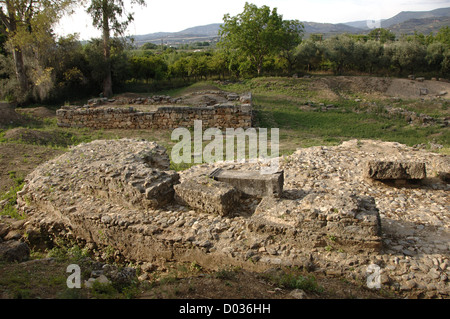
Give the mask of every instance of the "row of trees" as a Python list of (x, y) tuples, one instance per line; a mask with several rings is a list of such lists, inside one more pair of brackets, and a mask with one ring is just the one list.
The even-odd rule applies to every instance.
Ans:
[[(303, 25), (297, 20), (285, 20), (275, 10), (265, 6), (259, 8), (247, 2), (242, 13), (235, 16), (225, 15), (217, 47), (205, 49), (201, 52), (168, 48), (162, 50), (159, 46), (147, 45), (138, 50), (132, 47), (132, 42), (120, 37), (133, 17), (129, 15), (122, 18), (124, 5), (122, 0), (101, 0), (81, 1), (93, 18), (93, 24), (103, 31), (102, 39), (93, 39), (86, 44), (81, 44), (75, 35), (56, 39), (50, 28), (61, 16), (74, 8), (75, 1), (67, 0), (0, 0), (0, 88), (2, 97), (17, 101), (59, 99), (83, 95), (101, 94), (109, 96), (122, 85), (128, 82), (152, 83), (176, 79), (189, 80), (207, 79), (211, 77), (222, 78), (237, 78), (258, 76), (263, 74), (274, 75), (289, 75), (322, 70), (341, 74), (351, 72), (385, 75), (405, 75), (411, 73), (432, 73), (436, 76), (450, 76), (450, 27), (444, 27), (435, 35), (416, 34), (398, 39), (389, 30), (376, 29), (365, 35), (340, 35), (324, 39), (321, 35), (313, 35), (303, 41)], [(135, 0), (136, 4), (143, 5), (145, 1)]]
[[(70, 0), (0, 0), (0, 29), (7, 51), (13, 61), (14, 74), (17, 87), (16, 92), (16, 98), (26, 101), (33, 97), (44, 98), (52, 88), (55, 65), (50, 63), (51, 57), (58, 48), (57, 41), (52, 29), (55, 24), (65, 14), (71, 13), (76, 5), (83, 5), (92, 18), (93, 25), (102, 31), (102, 59), (101, 63), (104, 71), (102, 83), (104, 96), (112, 96), (112, 69), (111, 36), (121, 36), (133, 19), (133, 15), (125, 12), (125, 5), (123, 0), (84, 0), (80, 1)], [(129, 0), (131, 4), (145, 5), (145, 0)], [(3, 68), (1, 76), (5, 77), (8, 70)], [(1, 64), (7, 64), (4, 60)]]
[(314, 35), (300, 43), (296, 39), (290, 47), (276, 47), (272, 41), (272, 48), (267, 44), (258, 49), (246, 41), (248, 47), (239, 45), (236, 49), (230, 49), (229, 43), (219, 42), (219, 49), (202, 52), (178, 52), (174, 50), (167, 50), (163, 53), (155, 51), (145, 51), (138, 56), (134, 56), (130, 59), (134, 71), (130, 74), (131, 78), (137, 81), (144, 81), (176, 78), (191, 79), (234, 77), (234, 78), (251, 77), (263, 74), (274, 75), (291, 75), (296, 73), (300, 74), (315, 71), (331, 71), (336, 74), (353, 73), (394, 76), (402, 76), (415, 73), (419, 73), (443, 77), (450, 76), (450, 27), (444, 27), (435, 35), (429, 35), (425, 37), (421, 34), (405, 37), (396, 41), (394, 34), (384, 29), (377, 29), (364, 36), (344, 34), (324, 39), (320, 36)]

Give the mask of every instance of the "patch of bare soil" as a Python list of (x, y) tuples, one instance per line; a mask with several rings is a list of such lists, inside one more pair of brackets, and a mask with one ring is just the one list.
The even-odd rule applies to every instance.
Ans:
[(312, 81), (312, 89), (316, 91), (322, 97), (332, 100), (342, 97), (357, 96), (363, 96), (375, 98), (389, 98), (396, 97), (404, 99), (431, 99), (438, 98), (450, 100), (450, 83), (441, 81), (433, 81), (429, 80), (421, 81), (405, 79), (398, 79), (383, 77), (347, 76), (333, 76), (331, 77), (322, 77), (315, 81)]
[(158, 283), (150, 290), (139, 296), (139, 299), (235, 299), (261, 299), (265, 300), (278, 299), (351, 299), (355, 298), (368, 299), (378, 299), (387, 298), (378, 291), (355, 285), (354, 283), (346, 282), (336, 278), (332, 278), (314, 274), (317, 281), (317, 289), (307, 290), (297, 289), (293, 287), (286, 287), (278, 283), (276, 278), (270, 274), (276, 273), (283, 275), (287, 274), (283, 270), (274, 268), (262, 273), (256, 273), (242, 270), (227, 272), (218, 272), (207, 274), (201, 274), (184, 278), (163, 280)]
[(14, 125), (20, 125), (26, 122), (25, 118), (16, 112), (13, 107), (5, 103), (0, 103), (0, 128), (2, 127), (6, 127)]
[(228, 103), (228, 99), (223, 95), (211, 93), (200, 94), (194, 93), (195, 94), (190, 94), (182, 96), (183, 100), (183, 104), (189, 105), (200, 106), (210, 106), (218, 104), (227, 103)]
[(7, 191), (14, 185), (14, 181), (10, 177), (10, 172), (15, 172), (17, 177), (25, 177), (39, 165), (49, 160), (54, 157), (63, 153), (63, 151), (48, 148), (44, 146), (9, 143), (8, 143), (0, 144), (0, 193)]
[(437, 81), (426, 80), (422, 82), (416, 80), (400, 79), (393, 79), (391, 84), (385, 93), (387, 96), (396, 97), (407, 99), (415, 99), (422, 98), (427, 99), (439, 97), (446, 100), (450, 99), (450, 83), (445, 82)]
[(49, 131), (42, 131), (30, 129), (20, 127), (6, 131), (4, 138), (11, 141), (24, 142), (22, 143), (37, 145), (66, 145), (70, 144), (70, 136), (59, 132)]
[(16, 108), (16, 113), (23, 114), (27, 115), (27, 116), (36, 118), (40, 119), (47, 118), (52, 118), (56, 117), (56, 111), (51, 110), (45, 107), (38, 107), (34, 108)]
[(324, 77), (320, 80), (325, 83), (331, 91), (337, 94), (345, 93), (354, 94), (364, 94), (377, 95), (384, 94), (388, 89), (391, 84), (392, 80), (390, 78), (368, 77), (346, 76), (338, 76), (336, 77)]

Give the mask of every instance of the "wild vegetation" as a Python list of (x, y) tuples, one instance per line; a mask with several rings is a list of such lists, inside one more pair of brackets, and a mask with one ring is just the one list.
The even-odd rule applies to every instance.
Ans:
[[(74, 35), (57, 38), (51, 28), (61, 16), (76, 4), (72, 1), (47, 1), (35, 2), (0, 0), (0, 48), (0, 98), (9, 102), (23, 103), (30, 102), (59, 103), (77, 98), (102, 95), (106, 96), (131, 88), (143, 90), (176, 87), (194, 81), (209, 79), (246, 79), (258, 76), (284, 76), (301, 75), (313, 72), (328, 72), (336, 74), (362, 74), (391, 76), (424, 75), (429, 77), (444, 78), (450, 76), (450, 27), (444, 26), (437, 34), (415, 34), (398, 38), (389, 30), (380, 28), (363, 35), (342, 34), (326, 38), (319, 34), (315, 34), (303, 39), (303, 24), (295, 20), (285, 20), (277, 11), (266, 6), (258, 7), (247, 3), (242, 13), (234, 17), (225, 14), (218, 44), (199, 43), (178, 48), (148, 44), (141, 47), (134, 46), (132, 40), (119, 37), (134, 16), (130, 15), (119, 20), (123, 13), (122, 1), (84, 1), (95, 25), (104, 31), (102, 39), (92, 39), (84, 44)], [(15, 24), (17, 31), (12, 31)]]

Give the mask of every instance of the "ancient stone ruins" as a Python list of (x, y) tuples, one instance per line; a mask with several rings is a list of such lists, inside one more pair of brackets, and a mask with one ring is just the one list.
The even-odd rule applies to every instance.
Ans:
[(138, 263), (150, 263), (157, 266), (173, 260), (196, 262), (207, 268), (217, 269), (222, 265), (238, 265), (252, 271), (281, 266), (296, 266), (334, 276), (358, 280), (365, 285), (369, 266), (377, 265), (381, 287), (412, 295), (448, 297), (450, 292), (448, 278), (450, 271), (448, 259), (450, 246), (448, 180), (450, 161), (448, 156), (434, 154), (399, 144), (368, 140), (360, 141), (353, 140), (334, 147), (315, 147), (299, 150), (292, 155), (280, 159), (279, 171), (269, 175), (259, 174), (264, 163), (220, 163), (199, 165), (178, 173), (169, 169), (169, 157), (163, 147), (145, 140), (124, 139), (120, 140), (100, 140), (74, 147), (66, 153), (38, 167), (26, 180), (26, 186), (18, 195), (18, 208), (29, 216), (26, 226), (34, 236), (63, 236), (73, 238), (91, 248), (113, 248), (117, 255)]
[(193, 127), (196, 120), (202, 121), (206, 127), (229, 128), (242, 128), (246, 129), (252, 127), (252, 98), (251, 94), (238, 95), (234, 93), (225, 93), (221, 91), (202, 92), (204, 97), (215, 96), (193, 106), (185, 106), (182, 98), (175, 99), (168, 96), (154, 96), (150, 98), (122, 99), (114, 99), (110, 100), (105, 98), (90, 100), (86, 106), (64, 106), (57, 111), (58, 125), (62, 127), (88, 127), (98, 129), (171, 129), (182, 127)]

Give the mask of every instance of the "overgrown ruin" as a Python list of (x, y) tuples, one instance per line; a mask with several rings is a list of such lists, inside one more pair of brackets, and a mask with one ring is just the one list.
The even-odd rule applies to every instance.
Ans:
[[(61, 156), (38, 167), (26, 180), (26, 186), (18, 195), (18, 206), (28, 217), (27, 228), (35, 237), (60, 236), (73, 238), (93, 249), (113, 248), (117, 256), (140, 263), (160, 265), (173, 260), (196, 262), (207, 268), (215, 269), (224, 264), (237, 265), (254, 270), (280, 266), (294, 266), (331, 275), (366, 281), (368, 265), (375, 264), (382, 268), (381, 283), (386, 287), (408, 293), (431, 293), (447, 296), (450, 292), (447, 278), (449, 243), (448, 184), (438, 176), (450, 169), (449, 157), (410, 148), (400, 144), (375, 141), (350, 141), (335, 147), (316, 147), (299, 150), (291, 156), (281, 158), (279, 175), (270, 177), (279, 186), (274, 194), (272, 185), (271, 192), (255, 194), (245, 192), (243, 175), (249, 183), (258, 181), (258, 171), (264, 163), (227, 163), (203, 164), (179, 173), (169, 170), (168, 156), (163, 148), (154, 143), (142, 140), (124, 139), (111, 141), (96, 141), (75, 147)], [(427, 172), (420, 180), (400, 188), (367, 176), (367, 163), (375, 159), (420, 164)], [(240, 180), (238, 184), (218, 178), (217, 172), (227, 172), (229, 178), (235, 173)]]
[(196, 120), (202, 121), (206, 127), (229, 128), (242, 128), (246, 129), (252, 127), (253, 119), (251, 94), (238, 95), (234, 93), (224, 93), (220, 91), (202, 93), (204, 97), (211, 96), (206, 100), (198, 100), (195, 105), (186, 105), (182, 102), (190, 103), (181, 98), (175, 99), (165, 96), (155, 96), (148, 98), (126, 99), (117, 99), (110, 100), (105, 98), (90, 100), (88, 104), (83, 106), (64, 106), (57, 111), (58, 127), (88, 127), (98, 129), (173, 129), (181, 127), (193, 127)]

